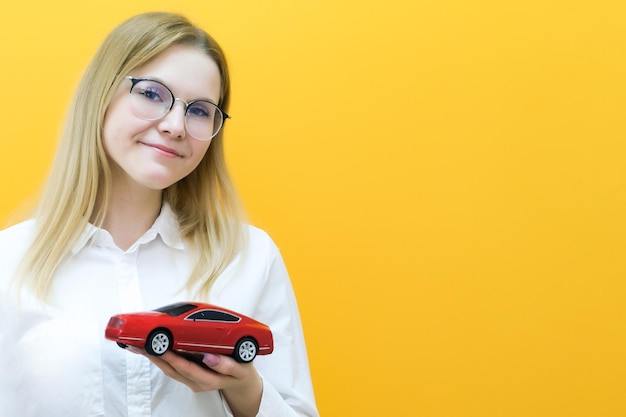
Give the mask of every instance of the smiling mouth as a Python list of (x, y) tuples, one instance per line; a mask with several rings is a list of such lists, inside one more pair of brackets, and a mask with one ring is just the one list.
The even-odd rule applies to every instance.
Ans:
[(181, 157), (183, 156), (173, 149), (169, 148), (165, 146), (153, 144), (144, 143), (144, 145), (145, 145), (152, 148), (162, 154), (172, 157)]

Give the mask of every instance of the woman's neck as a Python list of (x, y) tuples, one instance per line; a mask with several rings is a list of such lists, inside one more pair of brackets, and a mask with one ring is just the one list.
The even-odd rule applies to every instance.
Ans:
[(153, 225), (161, 210), (162, 198), (162, 191), (158, 190), (137, 189), (131, 190), (132, 187), (125, 187), (121, 189), (113, 186), (102, 227), (110, 233), (117, 246), (122, 250), (126, 250), (134, 243)]

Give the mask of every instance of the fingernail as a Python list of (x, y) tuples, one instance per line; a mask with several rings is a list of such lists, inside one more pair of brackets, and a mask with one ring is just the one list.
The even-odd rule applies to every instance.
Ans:
[(209, 353), (205, 353), (202, 362), (206, 365), (210, 367), (216, 366), (220, 361), (220, 357), (217, 355)]

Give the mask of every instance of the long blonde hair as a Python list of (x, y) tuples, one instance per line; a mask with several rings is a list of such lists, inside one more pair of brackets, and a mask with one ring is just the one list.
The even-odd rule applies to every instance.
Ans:
[[(97, 226), (102, 225), (109, 199), (111, 176), (102, 142), (103, 120), (113, 94), (128, 73), (175, 45), (191, 45), (206, 53), (218, 66), (221, 77), (220, 107), (228, 112), (230, 92), (230, 83), (227, 65), (224, 54), (217, 42), (203, 30), (191, 24), (185, 17), (173, 13), (153, 12), (135, 16), (115, 28), (103, 42), (85, 72), (70, 105), (68, 115), (52, 169), (36, 211), (36, 226), (34, 239), (18, 270), (19, 282), (30, 287), (38, 298), (45, 300), (50, 291), (54, 275), (61, 262), (71, 254), (72, 246), (77, 242), (90, 220)], [(211, 284), (234, 258), (244, 241), (243, 212), (225, 163), (222, 130), (213, 140), (204, 158), (191, 174), (164, 190), (164, 201), (169, 203), (177, 217), (181, 234), (190, 246), (194, 264), (188, 281), (188, 289), (196, 288), (204, 295), (208, 294)]]

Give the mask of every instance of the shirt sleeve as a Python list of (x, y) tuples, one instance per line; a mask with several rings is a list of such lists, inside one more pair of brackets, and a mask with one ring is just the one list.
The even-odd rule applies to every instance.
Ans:
[(222, 289), (217, 291), (220, 295), (220, 302), (226, 302), (227, 306), (252, 317), (268, 325), (272, 332), (274, 340), (274, 352), (268, 355), (258, 355), (253, 362), (263, 380), (263, 393), (258, 417), (319, 417), (315, 403), (305, 342), (302, 325), (294, 291), (282, 257), (277, 247), (268, 235), (258, 229), (252, 228), (247, 256), (242, 259), (239, 266), (228, 280), (222, 282)]

